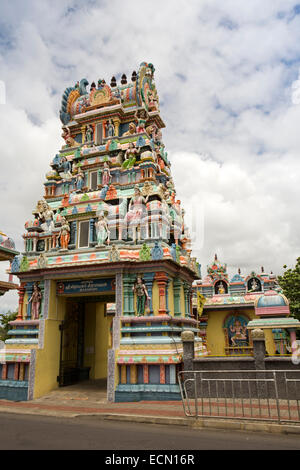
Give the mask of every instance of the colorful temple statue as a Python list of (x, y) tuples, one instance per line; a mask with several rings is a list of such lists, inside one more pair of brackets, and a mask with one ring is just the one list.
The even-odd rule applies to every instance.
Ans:
[(241, 276), (241, 269), (230, 280), (227, 271), (227, 265), (220, 262), (216, 254), (214, 260), (207, 268), (207, 275), (203, 280), (199, 280), (194, 283), (194, 297), (193, 301), (194, 313), (199, 319), (200, 334), (210, 356), (227, 356), (236, 355), (251, 356), (253, 352), (253, 345), (250, 330), (261, 328), (265, 330), (266, 346), (268, 355), (292, 353), (292, 344), (296, 337), (295, 332), (300, 326), (300, 322), (293, 318), (289, 318), (290, 313), (287, 300), (281, 293), (276, 277), (272, 274), (267, 274), (262, 267), (260, 275), (253, 272), (246, 276)]
[(39, 319), (40, 308), (41, 304), (42, 297), (41, 290), (36, 282), (33, 287), (33, 292), (31, 296), (28, 300), (28, 304), (31, 303), (32, 303), (32, 309), (31, 311), (32, 315), (32, 319), (37, 320)]
[[(177, 376), (183, 364), (181, 332), (191, 328), (196, 335), (195, 348), (196, 358), (205, 355), (205, 349), (192, 310), (192, 282), (200, 277), (199, 265), (191, 255), (188, 232), (171, 175), (170, 165), (163, 141), (164, 122), (160, 114), (153, 64), (143, 62), (129, 82), (124, 74), (119, 85), (114, 76), (109, 84), (102, 78), (89, 81), (85, 78), (66, 88), (62, 97), (60, 115), (63, 132), (62, 147), (52, 159), (44, 183), (44, 194), (33, 211), (34, 220), (25, 222), (24, 252), (12, 265), (11, 271), (20, 279), (18, 317), (11, 325), (11, 332), (5, 346), (12, 351), (22, 347), (22, 354), (15, 362), (22, 378), (27, 399), (37, 398), (58, 387), (89, 379), (107, 381), (107, 396), (109, 401), (160, 400), (181, 398)], [(112, 315), (107, 314), (106, 304), (116, 304)]]
[(136, 281), (132, 289), (135, 293), (137, 298), (136, 304), (137, 302), (136, 313), (137, 311), (137, 316), (143, 316), (145, 311), (145, 305), (147, 300), (149, 300), (149, 296), (144, 282), (142, 278), (141, 277), (137, 277)]

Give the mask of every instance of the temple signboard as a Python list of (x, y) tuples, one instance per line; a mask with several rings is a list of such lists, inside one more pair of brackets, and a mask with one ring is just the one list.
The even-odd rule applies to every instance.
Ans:
[(72, 281), (61, 281), (57, 282), (57, 295), (78, 294), (90, 293), (109, 292), (115, 290), (115, 278), (108, 278), (104, 279), (95, 279)]

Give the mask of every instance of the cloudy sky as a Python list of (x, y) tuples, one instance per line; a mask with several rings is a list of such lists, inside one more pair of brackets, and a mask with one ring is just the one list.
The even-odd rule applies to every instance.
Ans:
[[(0, 116), (1, 160), (0, 183), (0, 229), (14, 238), (18, 249), (22, 250), (24, 225), (37, 201), (43, 194), (44, 175), (49, 169), (49, 163), (63, 143), (58, 113), (63, 90), (85, 76), (90, 83), (104, 77), (108, 83), (114, 74), (118, 80), (124, 72), (129, 77), (142, 61), (154, 63), (156, 84), (160, 97), (161, 114), (166, 125), (163, 135), (170, 159), (178, 197), (182, 201), (193, 236), (193, 250), (202, 265), (202, 275), (206, 274), (206, 266), (217, 252), (220, 260), (227, 262), (230, 273), (234, 274), (239, 266), (244, 274), (264, 266), (266, 271), (281, 272), (283, 264), (293, 265), (299, 253), (300, 147), (300, 4), (292, 0), (151, 0), (81, 0), (0, 0)], [(7, 293), (1, 300), (0, 310), (13, 309), (17, 303), (15, 293)], [(1, 279), (7, 278), (1, 266)]]

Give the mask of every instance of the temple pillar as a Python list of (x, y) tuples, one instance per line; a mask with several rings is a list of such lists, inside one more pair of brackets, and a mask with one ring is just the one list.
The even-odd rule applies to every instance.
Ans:
[(180, 298), (181, 292), (181, 283), (180, 279), (176, 278), (175, 278), (173, 282), (174, 301), (174, 316), (180, 316), (181, 314)]
[(135, 314), (134, 303), (134, 298), (133, 291), (132, 289), (134, 284), (134, 280), (131, 275), (125, 275), (124, 273), (123, 280), (123, 315), (126, 316), (126, 315), (131, 316)]
[(86, 143), (85, 142), (86, 127), (84, 124), (81, 128), (82, 138), (82, 144)]
[(149, 368), (148, 364), (144, 364), (143, 367), (143, 378), (144, 384), (148, 384), (149, 382)]
[(25, 284), (23, 283), (22, 282), (19, 288), (18, 287), (19, 301), (18, 310), (18, 314), (16, 319), (19, 320), (23, 320), (22, 307), (23, 309), (23, 303), (25, 292)]
[(157, 281), (159, 292), (159, 307), (158, 314), (161, 315), (165, 315), (167, 314), (166, 303), (166, 288), (168, 279), (167, 275), (163, 272), (157, 272), (155, 276), (155, 280)]
[(155, 274), (156, 273), (145, 273), (143, 277), (144, 279), (147, 291), (150, 298), (149, 301), (149, 311), (150, 309), (149, 315), (152, 316), (153, 314), (153, 306), (152, 299), (153, 295), (152, 291), (153, 287), (153, 282)]
[[(28, 300), (29, 300), (33, 292), (33, 283), (27, 283), (26, 286), (26, 292), (28, 296)], [(28, 302), (27, 305), (27, 312), (26, 319), (29, 320), (31, 319), (31, 316), (32, 302)]]

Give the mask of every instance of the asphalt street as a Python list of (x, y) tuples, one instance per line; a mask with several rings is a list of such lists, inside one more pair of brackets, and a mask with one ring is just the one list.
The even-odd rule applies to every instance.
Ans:
[(184, 426), (177, 426), (119, 422), (102, 420), (97, 417), (88, 417), (66, 418), (2, 413), (0, 417), (0, 450), (121, 450), (200, 450), (300, 450), (300, 444), (299, 435), (289, 434), (285, 435), (245, 432), (198, 429), (194, 429)]

